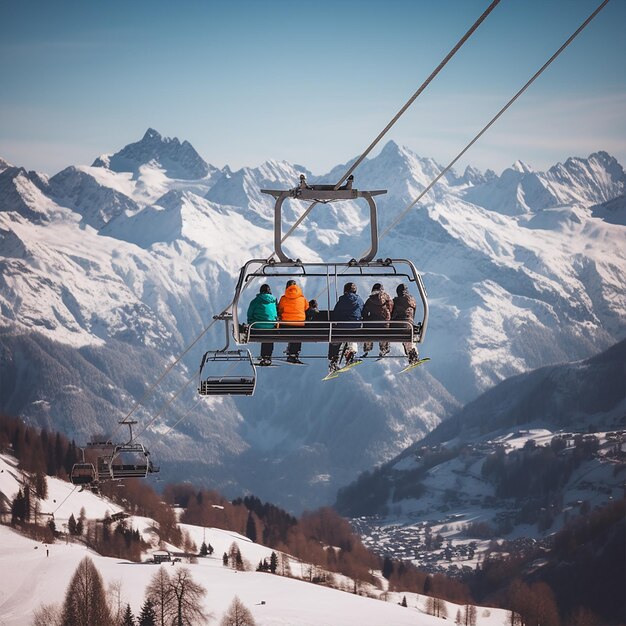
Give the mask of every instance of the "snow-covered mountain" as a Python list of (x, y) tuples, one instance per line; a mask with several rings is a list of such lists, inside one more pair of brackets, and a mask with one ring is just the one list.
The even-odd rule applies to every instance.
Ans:
[(149, 128), (140, 141), (128, 145), (113, 155), (102, 155), (96, 159), (92, 165), (96, 167), (104, 167), (115, 172), (130, 172), (137, 173), (142, 165), (155, 165), (161, 167), (169, 178), (191, 180), (202, 179), (216, 172), (217, 168), (208, 165), (200, 156), (189, 142), (185, 140), (181, 143), (177, 138), (163, 138), (156, 130)]
[[(553, 363), (586, 357), (626, 337), (626, 256), (623, 199), (626, 178), (620, 165), (605, 153), (565, 161), (542, 174), (519, 163), (499, 176), (469, 168), (461, 178), (452, 172), (380, 242), (379, 256), (411, 258), (423, 273), (431, 305), (429, 332), (421, 351), (433, 360), (411, 375), (398, 376), (399, 362), (366, 363), (336, 384), (321, 382), (324, 360), (315, 360), (311, 367), (263, 370), (254, 398), (209, 400), (196, 404), (191, 383), (204, 349), (223, 347), (223, 329), (214, 327), (184, 356), (182, 364), (153, 389), (162, 372), (232, 299), (236, 270), (250, 258), (268, 257), (272, 250), (271, 199), (258, 188), (291, 188), (303, 171), (311, 182), (335, 182), (346, 169), (341, 165), (325, 176), (314, 176), (304, 168), (277, 161), (236, 171), (191, 165), (191, 148), (149, 130), (142, 140), (91, 166), (71, 167), (51, 178), (10, 167), (0, 172), (0, 277), (2, 409), (45, 425), (61, 419), (70, 435), (84, 441), (96, 430), (110, 430), (149, 389), (145, 405), (134, 416), (151, 427), (143, 435), (169, 476), (211, 483), (234, 494), (247, 490), (296, 510), (333, 500), (335, 490), (369, 467), (393, 457), (477, 395), (507, 377)], [(435, 162), (390, 141), (376, 157), (366, 160), (356, 171), (356, 188), (389, 190), (379, 198), (381, 232), (440, 170)], [(363, 251), (368, 228), (365, 206), (317, 206), (285, 245), (289, 253), (304, 260), (351, 258)], [(285, 230), (308, 205), (292, 202), (285, 212)], [(319, 285), (303, 282), (306, 295), (316, 294)], [(306, 345), (304, 354), (322, 354), (325, 349)], [(186, 381), (189, 387), (176, 400), (171, 398)], [(363, 295), (372, 287), (365, 280), (357, 286)], [(272, 291), (279, 296), (285, 285), (274, 282)], [(171, 433), (168, 427), (188, 415)]]

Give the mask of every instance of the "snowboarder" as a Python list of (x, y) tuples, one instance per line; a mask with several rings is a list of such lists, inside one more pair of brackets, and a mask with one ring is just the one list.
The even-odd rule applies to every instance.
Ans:
[[(271, 293), (271, 287), (267, 284), (262, 284), (259, 292), (251, 302), (248, 308), (247, 315), (247, 324), (255, 323), (255, 328), (262, 328), (266, 329), (275, 327), (275, 323), (278, 319), (277, 304), (277, 300)], [(261, 348), (259, 365), (264, 366), (271, 365), (271, 359), (273, 351), (273, 343), (262, 343)]]
[[(301, 289), (297, 284), (295, 280), (291, 279), (286, 282), (285, 294), (280, 299), (278, 305), (278, 312), (281, 322), (289, 322), (288, 326), (303, 326), (306, 319), (306, 311), (309, 307), (309, 302), (304, 296)], [(287, 350), (287, 361), (290, 363), (302, 364), (299, 358), (302, 344), (298, 342), (288, 343)]]
[[(393, 308), (391, 316), (391, 320), (397, 320), (413, 322), (416, 310), (416, 299), (410, 294), (406, 285), (401, 284), (396, 288), (397, 296), (393, 300)], [(420, 359), (414, 342), (404, 342), (402, 344), (410, 365), (415, 363)]]
[[(382, 283), (374, 284), (370, 295), (366, 301), (362, 313), (363, 320), (373, 322), (379, 320), (390, 320), (393, 307), (393, 302), (391, 296), (385, 292)], [(388, 341), (379, 342), (379, 358), (388, 354), (390, 349)], [(365, 342), (363, 345), (363, 359), (373, 348), (373, 342)], [(373, 323), (365, 326), (371, 328), (381, 327), (387, 328), (389, 324), (379, 324)]]
[[(349, 282), (344, 285), (344, 290), (343, 295), (339, 297), (331, 315), (331, 321), (352, 322), (350, 323), (335, 324), (337, 328), (360, 328), (361, 324), (354, 323), (362, 319), (362, 312), (364, 305), (363, 300), (357, 294), (357, 286), (354, 282)], [(330, 343), (328, 352), (329, 366), (329, 370), (331, 373), (339, 369), (339, 356), (341, 348), (341, 343)], [(354, 360), (358, 346), (354, 343), (346, 343), (343, 354), (346, 365), (350, 365)]]

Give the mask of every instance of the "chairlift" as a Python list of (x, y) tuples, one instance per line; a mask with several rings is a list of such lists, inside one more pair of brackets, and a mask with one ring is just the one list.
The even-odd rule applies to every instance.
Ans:
[[(401, 342), (422, 343), (426, 332), (429, 312), (426, 292), (422, 279), (413, 263), (406, 259), (375, 259), (378, 249), (377, 209), (374, 197), (386, 193), (386, 190), (361, 191), (353, 188), (353, 176), (349, 177), (345, 185), (337, 189), (332, 185), (308, 185), (302, 174), (298, 186), (288, 190), (260, 190), (275, 198), (274, 240), (276, 259), (254, 259), (246, 263), (240, 271), (232, 307), (232, 323), (235, 342), (239, 344), (275, 342), (332, 343), (355, 342)], [(292, 199), (324, 204), (338, 201), (355, 200), (360, 198), (366, 199), (370, 210), (370, 249), (358, 260), (354, 258), (346, 262), (305, 262), (289, 258), (282, 249), (282, 206), (285, 200)], [(238, 318), (238, 306), (244, 291), (260, 280), (273, 278), (302, 279), (317, 277), (318, 281), (324, 282), (328, 301), (326, 310), (320, 312), (317, 320), (300, 322), (296, 325), (288, 322), (278, 322), (274, 328), (263, 328), (268, 323), (241, 324)], [(406, 280), (415, 286), (422, 304), (422, 316), (417, 321), (401, 320), (391, 320), (382, 324), (378, 321), (349, 322), (331, 319), (331, 312), (334, 306), (331, 296), (332, 290), (337, 294), (337, 281), (354, 281), (367, 277), (383, 283), (386, 278)]]
[[(249, 349), (229, 350), (231, 325), (233, 340), (238, 344), (286, 342), (292, 343), (397, 342), (423, 343), (426, 332), (429, 312), (426, 292), (422, 279), (413, 263), (406, 259), (375, 259), (378, 251), (377, 207), (374, 197), (386, 193), (386, 190), (360, 191), (353, 187), (353, 176), (349, 177), (344, 185), (336, 189), (334, 185), (308, 185), (303, 174), (296, 188), (285, 190), (260, 190), (274, 198), (274, 254), (271, 259), (251, 259), (240, 270), (232, 306), (214, 319), (224, 321), (226, 333), (226, 346), (220, 350), (206, 352), (202, 358), (198, 391), (200, 395), (253, 395), (256, 383), (256, 370)], [(352, 259), (346, 262), (306, 262), (289, 258), (282, 248), (282, 204), (288, 199), (324, 204), (333, 202), (365, 199), (369, 207), (371, 244), (369, 250), (359, 259)], [(336, 295), (338, 279), (349, 281), (368, 277), (381, 283), (385, 278), (402, 279), (414, 284), (422, 304), (422, 318), (415, 321), (405, 320), (347, 322), (331, 319), (333, 286)], [(327, 307), (316, 320), (293, 323), (280, 321), (272, 328), (265, 328), (267, 322), (247, 324), (240, 322), (238, 308), (244, 294), (253, 284), (270, 279), (314, 279), (325, 286), (328, 299)], [(216, 375), (208, 375), (203, 371), (216, 364), (219, 370)], [(247, 373), (232, 372), (235, 367), (243, 368)]]
[[(228, 395), (243, 395), (248, 396), (253, 395), (256, 384), (256, 369), (249, 350), (225, 350), (209, 351), (204, 354), (200, 368), (198, 394), (205, 396)], [(215, 371), (224, 372), (225, 369), (226, 373), (214, 373)]]
[(93, 442), (89, 445), (94, 449), (101, 449), (97, 461), (96, 473), (100, 480), (118, 480), (128, 478), (145, 478), (150, 474), (159, 472), (159, 467), (154, 465), (150, 458), (150, 454), (143, 444), (134, 441), (132, 428), (137, 422), (133, 420), (123, 420), (118, 423), (129, 426), (129, 439), (127, 443), (115, 444), (109, 441), (103, 442)]
[(93, 463), (86, 462), (82, 462), (73, 464), (70, 475), (70, 482), (77, 486), (82, 486), (94, 484), (98, 481), (98, 477), (96, 467)]
[[(421, 277), (411, 261), (404, 259), (382, 259), (364, 262), (355, 260), (329, 263), (292, 261), (278, 262), (257, 259), (250, 261), (241, 269), (233, 303), (232, 320), (234, 340), (238, 344), (286, 342), (315, 343), (372, 342), (400, 342), (423, 343), (428, 321), (428, 305), (426, 293)], [(316, 279), (326, 281), (327, 309), (321, 309), (316, 320), (293, 323), (280, 321), (272, 328), (266, 328), (267, 322), (247, 324), (240, 323), (238, 316), (238, 305), (251, 286), (272, 279)], [(359, 321), (332, 320), (331, 312), (334, 306), (333, 293), (337, 294), (337, 281), (354, 282), (367, 277), (374, 282), (384, 282), (386, 278), (414, 283), (422, 303), (422, 316), (419, 320)]]

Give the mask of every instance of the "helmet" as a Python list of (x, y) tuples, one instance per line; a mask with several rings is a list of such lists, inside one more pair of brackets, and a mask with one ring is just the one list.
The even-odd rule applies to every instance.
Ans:
[(406, 285), (404, 284), (399, 284), (396, 290), (398, 296), (404, 295), (404, 294), (408, 292), (408, 289)]
[(344, 293), (356, 293), (357, 289), (356, 284), (352, 282), (349, 282), (344, 285)]
[(297, 284), (295, 280), (293, 279), (287, 280), (286, 287), (289, 287)]
[(271, 289), (269, 284), (262, 284), (260, 288), (260, 293), (265, 294), (271, 294)]
[(372, 292), (377, 291), (382, 291), (383, 289), (383, 285), (380, 283), (375, 283), (372, 288)]

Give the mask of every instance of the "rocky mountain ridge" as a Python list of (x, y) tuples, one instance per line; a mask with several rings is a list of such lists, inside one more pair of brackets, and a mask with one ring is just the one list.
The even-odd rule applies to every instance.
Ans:
[[(552, 363), (588, 356), (626, 336), (622, 205), (610, 203), (624, 193), (625, 179), (622, 167), (603, 152), (586, 159), (574, 159), (543, 174), (516, 166), (499, 176), (471, 170), (460, 177), (452, 173), (380, 243), (379, 255), (413, 259), (423, 274), (431, 303), (431, 322), (422, 352), (433, 360), (413, 376), (398, 376), (400, 362), (367, 363), (318, 395), (324, 361), (299, 369), (282, 367), (262, 372), (254, 399), (204, 401), (196, 406), (191, 380), (204, 350), (223, 346), (223, 330), (212, 328), (183, 359), (179, 370), (155, 389), (136, 416), (145, 424), (163, 412), (143, 435), (174, 473), (237, 493), (247, 490), (296, 510), (332, 500), (336, 488), (352, 480), (358, 472), (393, 457), (479, 394), (504, 378)], [(166, 366), (191, 343), (232, 298), (235, 272), (249, 258), (267, 258), (272, 250), (272, 201), (259, 188), (292, 188), (303, 169), (277, 160), (235, 172), (210, 166), (201, 179), (177, 178), (150, 145), (165, 151), (182, 144), (148, 131), (142, 140), (119, 151), (133, 160), (70, 168), (50, 178), (10, 167), (0, 173), (0, 308), (2, 312), (3, 378), (16, 384), (1, 406), (42, 425), (63, 416), (70, 435), (85, 440), (96, 427), (112, 429), (141, 396), (137, 386), (149, 389)], [(359, 189), (388, 188), (379, 201), (381, 230), (407, 206), (437, 171), (438, 164), (390, 141), (376, 157), (366, 160), (355, 173)], [(286, 244), (287, 251), (302, 260), (347, 259), (362, 251), (368, 218), (363, 207), (340, 203), (316, 208)], [(74, 389), (69, 381), (78, 374), (85, 350), (106, 382), (98, 389), (99, 414), (80, 406), (94, 405), (86, 382)], [(48, 368), (34, 367), (28, 336), (42, 335)], [(337, 180), (346, 168), (339, 166), (324, 177), (305, 172), (311, 182)], [(286, 228), (306, 207), (293, 201), (286, 211)], [(56, 343), (75, 355), (55, 364)], [(161, 408), (186, 380), (188, 387), (169, 408)], [(611, 220), (599, 215), (599, 202), (610, 208)], [(172, 433), (168, 427), (192, 410)], [(358, 288), (363, 295), (372, 287), (364, 281)], [(55, 382), (67, 376), (63, 394)], [(35, 369), (39, 376), (14, 376)], [(321, 349), (307, 346), (305, 352), (316, 354)], [(271, 287), (280, 296), (283, 283)], [(264, 473), (250, 472), (263, 463)]]

